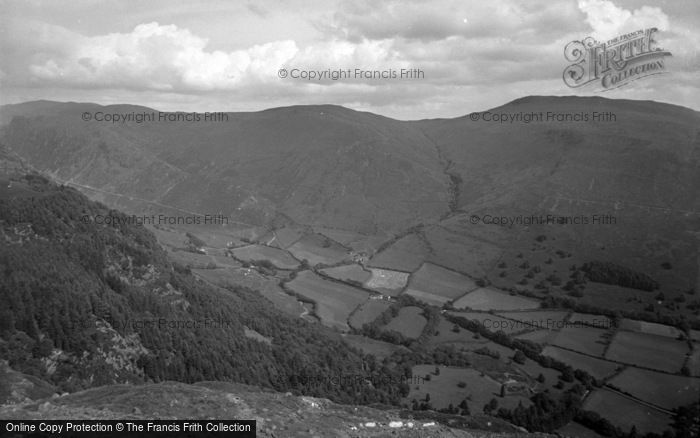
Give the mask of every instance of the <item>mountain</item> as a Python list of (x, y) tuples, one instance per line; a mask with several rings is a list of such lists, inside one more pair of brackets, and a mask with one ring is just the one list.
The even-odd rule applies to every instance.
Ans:
[[(226, 121), (186, 121), (187, 113), (161, 115), (157, 110), (131, 105), (102, 106), (85, 103), (33, 102), (2, 107), (0, 142), (37, 169), (113, 207), (141, 215), (161, 211), (191, 214), (221, 214), (231, 217), (235, 226), (275, 228), (290, 226), (323, 233), (346, 246), (374, 253), (386, 248), (422, 227), (421, 238), (431, 254), (421, 256), (473, 276), (515, 287), (515, 281), (501, 280), (492, 268), (510, 252), (529, 251), (529, 236), (544, 235), (561, 243), (560, 251), (572, 253), (580, 264), (600, 259), (654, 274), (665, 289), (674, 293), (700, 287), (700, 252), (697, 238), (700, 228), (700, 113), (685, 108), (649, 101), (614, 100), (597, 97), (554, 97), (529, 96), (490, 110), (476, 122), (466, 117), (405, 122), (331, 105), (296, 106), (249, 113), (225, 113)], [(549, 215), (569, 220), (613, 217), (616, 223), (558, 226), (556, 222), (501, 227), (469, 224), (471, 215), (511, 218)], [(478, 246), (485, 246), (479, 261), (470, 264), (457, 256)], [(99, 113), (132, 118), (126, 122), (94, 121)], [(502, 121), (493, 121), (492, 114), (508, 116)], [(82, 113), (88, 113), (92, 121), (82, 121)]]

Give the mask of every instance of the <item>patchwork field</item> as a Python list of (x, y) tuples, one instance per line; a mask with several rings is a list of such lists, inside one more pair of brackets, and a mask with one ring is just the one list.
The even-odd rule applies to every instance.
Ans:
[(369, 299), (365, 303), (361, 304), (351, 315), (349, 319), (349, 325), (353, 328), (358, 330), (362, 328), (363, 325), (373, 321), (392, 304), (387, 301), (376, 299)]
[(506, 318), (489, 313), (483, 312), (450, 311), (448, 311), (448, 314), (478, 322), (486, 329), (493, 332), (502, 331), (508, 335), (521, 332), (527, 329), (527, 328), (517, 321), (510, 320)]
[(542, 354), (565, 363), (575, 369), (580, 369), (587, 372), (597, 379), (603, 379), (612, 375), (621, 365), (601, 359), (595, 358), (574, 352), (566, 350), (553, 346), (548, 346), (543, 350)]
[(401, 292), (408, 282), (409, 274), (404, 272), (375, 268), (370, 268), (371, 276), (364, 286), (371, 289), (376, 290), (386, 295), (395, 296)]
[(357, 264), (349, 264), (321, 270), (322, 273), (336, 279), (343, 281), (350, 281), (363, 283), (369, 279), (371, 275), (371, 273), (367, 271)]
[[(436, 365), (418, 365), (413, 367), (414, 380), (419, 380), (416, 384), (410, 384), (411, 391), (405, 400), (410, 406), (414, 398), (419, 402), (425, 399), (426, 394), (430, 394), (430, 402), (435, 409), (446, 408), (452, 403), (456, 408), (465, 398), (472, 414), (481, 413), (485, 404), (494, 398), (498, 401), (499, 407), (514, 408), (521, 402), (526, 407), (532, 403), (526, 396), (516, 396), (500, 397), (501, 384), (497, 381), (472, 368), (460, 368), (439, 366), (439, 375), (435, 375)], [(430, 375), (430, 380), (422, 380), (426, 375)], [(463, 388), (459, 386), (460, 382), (464, 383)]]
[(668, 372), (678, 372), (684, 363), (688, 348), (687, 343), (662, 336), (623, 331), (618, 331), (615, 336), (606, 355), (607, 359)]
[(700, 377), (700, 346), (695, 342), (694, 348), (689, 358), (688, 357), (688, 362), (687, 366), (689, 369), (692, 376)]
[(487, 242), (480, 238), (474, 238), (464, 232), (453, 232), (441, 226), (426, 227), (425, 236), (433, 250), (426, 261), (432, 262), (467, 274), (474, 278), (483, 278), (502, 252), (502, 249), (495, 245)]
[(603, 438), (603, 436), (573, 421), (556, 431), (564, 438)]
[(478, 348), (488, 343), (488, 339), (481, 337), (476, 339), (474, 333), (461, 327), (457, 327), (458, 331), (455, 331), (455, 325), (448, 321), (444, 318), (440, 317), (436, 331), (437, 334), (433, 334), (428, 341), (429, 345), (434, 346), (442, 344), (451, 344), (469, 349), (473, 349)]
[(559, 332), (552, 342), (552, 345), (572, 350), (594, 356), (602, 357), (608, 342), (609, 331), (601, 329), (585, 327), (581, 328), (575, 327), (566, 327)]
[(411, 306), (400, 308), (398, 315), (389, 322), (384, 328), (388, 330), (392, 330), (400, 333), (407, 338), (414, 339), (421, 335), (424, 328), (427, 323), (427, 319), (422, 314), (423, 310), (419, 307)]
[(325, 237), (318, 234), (306, 235), (286, 249), (297, 259), (302, 260), (306, 259), (311, 266), (322, 264), (330, 265), (338, 263), (346, 259), (349, 256), (347, 250), (337, 243)]
[(630, 367), (607, 382), (634, 396), (645, 401), (662, 407), (668, 410), (700, 400), (700, 379), (688, 377), (672, 375)]
[(378, 253), (371, 259), (368, 265), (373, 267), (389, 269), (408, 272), (412, 272), (419, 268), (424, 261), (429, 251), (426, 245), (419, 237), (414, 234), (410, 234), (393, 243), (389, 247)]
[(369, 293), (359, 289), (344, 284), (326, 280), (309, 271), (302, 271), (291, 282), (287, 283), (287, 287), (300, 297), (315, 303), (315, 313), (323, 324), (343, 330), (349, 330), (347, 323), (348, 318), (352, 311), (367, 300)]
[(250, 245), (233, 249), (231, 251), (236, 258), (245, 261), (250, 262), (258, 260), (268, 260), (276, 267), (280, 269), (292, 270), (298, 268), (300, 265), (299, 261), (294, 259), (290, 254), (285, 251), (280, 249), (262, 245)]
[(521, 334), (515, 336), (515, 338), (520, 339), (526, 340), (540, 344), (548, 344), (552, 342), (556, 337), (559, 333), (557, 331), (547, 330), (541, 329), (543, 330), (537, 330), (531, 331)]
[(453, 304), (455, 308), (460, 309), (485, 310), (510, 310), (535, 309), (539, 307), (539, 302), (535, 300), (519, 296), (513, 295), (490, 288), (480, 288), (456, 300)]
[(297, 230), (292, 228), (285, 227), (278, 229), (274, 230), (274, 236), (275, 238), (271, 245), (275, 245), (283, 249), (287, 248), (301, 238), (302, 234), (301, 232)]
[(609, 329), (607, 328), (612, 328), (612, 320), (606, 316), (600, 315), (590, 314), (576, 313), (572, 313), (569, 318), (568, 322), (572, 324), (583, 324), (598, 328)]
[(671, 326), (655, 323), (626, 319), (622, 319), (620, 325), (620, 329), (625, 330), (646, 334), (649, 334), (673, 338), (677, 338), (681, 333), (677, 328)]
[(442, 267), (429, 263), (424, 263), (418, 270), (411, 275), (408, 287), (406, 293), (418, 299), (424, 300), (430, 304), (437, 303), (441, 304), (448, 301), (453, 300), (477, 288), (475, 282), (466, 276)]
[(505, 312), (497, 313), (497, 315), (513, 320), (521, 330), (539, 328), (553, 330), (563, 329), (564, 321), (568, 314), (566, 311), (533, 311), (531, 312)]
[(584, 409), (596, 412), (603, 417), (608, 419), (615, 425), (626, 431), (630, 430), (635, 425), (638, 433), (643, 434), (651, 432), (660, 434), (666, 429), (670, 428), (671, 416), (652, 408), (636, 402), (624, 396), (605, 389), (595, 391), (589, 395), (584, 404)]

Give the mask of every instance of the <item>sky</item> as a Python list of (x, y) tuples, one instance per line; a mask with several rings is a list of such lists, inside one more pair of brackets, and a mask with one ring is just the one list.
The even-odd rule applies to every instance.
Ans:
[[(335, 104), (401, 119), (455, 117), (489, 109), (527, 95), (588, 95), (667, 102), (700, 110), (700, 0), (533, 0), (343, 1), (276, 0), (250, 1), (155, 0), (146, 2), (89, 0), (0, 0), (0, 105), (41, 99), (109, 104), (124, 103), (144, 105), (163, 111), (254, 111), (274, 107), (304, 104)], [(657, 27), (656, 44), (673, 55), (665, 58), (666, 73), (639, 79), (617, 89), (604, 91), (599, 87), (568, 88), (561, 77), (568, 64), (563, 52), (567, 43), (590, 36), (599, 41), (649, 27)], [(355, 77), (356, 70), (385, 72), (420, 71), (413, 77)], [(353, 73), (337, 80), (302, 77), (309, 72), (349, 71)]]

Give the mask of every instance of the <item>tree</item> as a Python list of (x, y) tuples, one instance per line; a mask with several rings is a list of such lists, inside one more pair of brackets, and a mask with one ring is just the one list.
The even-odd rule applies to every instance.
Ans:
[(526, 357), (524, 353), (520, 350), (516, 350), (515, 355), (514, 353), (513, 359), (516, 363), (521, 364), (521, 365), (525, 363), (526, 359)]

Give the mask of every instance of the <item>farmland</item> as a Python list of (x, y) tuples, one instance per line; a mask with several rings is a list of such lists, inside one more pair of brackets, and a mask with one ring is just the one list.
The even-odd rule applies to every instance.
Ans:
[(673, 338), (677, 338), (681, 333), (677, 328), (666, 325), (628, 319), (622, 319), (620, 326), (620, 329), (644, 334), (648, 334), (668, 337)]
[(672, 375), (630, 367), (609, 381), (608, 383), (633, 396), (645, 401), (670, 410), (679, 406), (689, 404), (700, 399), (700, 379)]
[(453, 304), (455, 308), (460, 309), (485, 310), (517, 310), (534, 309), (539, 307), (539, 302), (535, 300), (523, 297), (513, 295), (491, 288), (479, 288), (456, 300)]
[(378, 291), (386, 295), (395, 296), (399, 294), (406, 285), (409, 277), (408, 273), (383, 269), (373, 268), (369, 268), (371, 272), (371, 278), (365, 283), (365, 287)]
[(321, 270), (322, 273), (336, 279), (343, 281), (347, 281), (363, 283), (369, 279), (371, 274), (367, 271), (357, 264), (349, 264)]
[(350, 316), (349, 321), (350, 326), (355, 329), (361, 329), (363, 325), (373, 321), (385, 310), (390, 306), (389, 302), (382, 300), (374, 299), (370, 299), (359, 306)]
[(524, 326), (518, 322), (504, 317), (485, 312), (450, 311), (449, 314), (454, 316), (461, 317), (474, 321), (477, 321), (488, 330), (493, 332), (502, 331), (508, 334), (520, 333), (529, 328)]
[(543, 355), (548, 356), (565, 363), (575, 369), (580, 369), (587, 372), (597, 379), (603, 379), (612, 375), (620, 366), (615, 363), (577, 353), (552, 346), (547, 346), (543, 351)]
[(427, 319), (422, 314), (423, 310), (419, 307), (411, 306), (400, 308), (398, 315), (389, 322), (384, 328), (388, 330), (392, 330), (400, 333), (405, 337), (411, 339), (415, 339), (422, 333), (423, 329), (427, 323)]
[(521, 329), (538, 328), (554, 330), (563, 328), (564, 322), (569, 312), (561, 311), (534, 311), (532, 312), (505, 312), (497, 313), (497, 315), (519, 322), (518, 326)]
[(489, 342), (488, 340), (482, 337), (476, 338), (473, 332), (470, 331), (463, 328), (458, 327), (458, 331), (454, 331), (454, 325), (442, 317), (440, 317), (436, 331), (437, 334), (433, 334), (429, 339), (429, 345), (451, 344), (470, 349), (478, 348)]
[(668, 372), (678, 372), (682, 366), (689, 348), (685, 342), (672, 339), (664, 336), (650, 335), (632, 332), (618, 331), (615, 336), (606, 355), (606, 359)]
[(630, 430), (632, 426), (636, 426), (638, 432), (643, 434), (651, 432), (661, 433), (668, 428), (671, 420), (670, 416), (660, 411), (636, 402), (624, 396), (605, 389), (601, 389), (593, 392), (586, 400), (584, 404), (584, 409), (596, 412), (603, 417), (608, 419), (616, 426), (620, 427), (624, 430)]
[(362, 290), (344, 284), (326, 280), (309, 271), (302, 271), (291, 282), (287, 283), (287, 287), (303, 299), (309, 300), (315, 304), (315, 314), (323, 324), (343, 330), (348, 330), (347, 320), (352, 311), (367, 300), (369, 294)]
[(608, 342), (609, 332), (602, 329), (585, 327), (581, 328), (577, 327), (567, 327), (562, 329), (552, 342), (552, 345), (594, 356), (602, 357)]
[(458, 273), (430, 263), (424, 263), (418, 270), (412, 274), (406, 293), (429, 303), (443, 303), (457, 298), (477, 288), (477, 285), (470, 278)]
[(375, 356), (380, 360), (391, 355), (392, 354), (397, 351), (407, 351), (407, 347), (400, 346), (390, 343), (369, 338), (364, 336), (348, 334), (344, 334), (342, 339), (352, 347), (361, 351), (365, 354), (371, 354)]
[[(528, 398), (523, 396), (500, 397), (501, 383), (473, 368), (462, 368), (439, 366), (439, 375), (435, 375), (436, 365), (415, 365), (413, 369), (414, 380), (430, 375), (430, 380), (423, 380), (416, 384), (411, 384), (411, 391), (405, 400), (410, 404), (413, 399), (420, 401), (425, 399), (427, 394), (430, 394), (430, 402), (435, 409), (446, 408), (451, 404), (456, 407), (466, 398), (471, 413), (477, 413), (482, 411), (484, 405), (494, 398), (498, 401), (500, 407), (515, 408), (520, 401), (525, 407), (531, 404)], [(463, 382), (463, 389), (458, 383)]]
[(600, 315), (577, 313), (572, 313), (569, 318), (568, 322), (573, 325), (579, 324), (580, 325), (585, 324), (593, 327), (602, 328), (612, 328), (612, 323), (611, 319), (605, 316)]
[(298, 260), (296, 260), (285, 251), (275, 248), (262, 245), (250, 245), (242, 247), (236, 248), (231, 251), (235, 258), (249, 262), (260, 260), (269, 260), (276, 268), (291, 270), (296, 269), (300, 264)]
[(312, 235), (306, 235), (292, 245), (287, 249), (297, 260), (307, 260), (312, 267), (319, 264), (333, 265), (344, 260), (348, 257), (348, 251), (337, 243), (332, 241), (324, 236), (316, 234)]
[(429, 250), (425, 244), (419, 237), (414, 234), (410, 234), (394, 242), (387, 248), (375, 255), (370, 261), (368, 265), (373, 267), (389, 269), (408, 272), (412, 272), (419, 268), (424, 261)]

